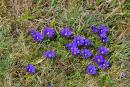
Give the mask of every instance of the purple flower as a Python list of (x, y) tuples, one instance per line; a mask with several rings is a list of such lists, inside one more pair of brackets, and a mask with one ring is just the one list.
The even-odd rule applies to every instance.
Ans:
[(29, 32), (34, 40), (34, 41), (41, 42), (43, 39), (43, 35), (39, 32), (33, 29), (30, 29)]
[(35, 68), (32, 64), (28, 64), (28, 66), (26, 66), (26, 72), (30, 72), (28, 73), (33, 74), (35, 73)]
[(78, 45), (76, 46), (80, 46), (84, 45), (84, 38), (81, 36), (74, 36), (73, 43), (76, 43)]
[(54, 51), (50, 50), (49, 50), (45, 52), (43, 52), (43, 56), (46, 58), (51, 58), (49, 59), (54, 58), (56, 57), (56, 53)]
[(94, 25), (92, 26), (91, 27), (92, 32), (97, 33), (98, 32), (98, 28)]
[(108, 40), (108, 38), (106, 37), (102, 37), (101, 39), (102, 43), (106, 43)]
[(65, 45), (68, 50), (72, 49), (70, 48), (73, 47), (77, 47), (77, 44), (75, 43), (69, 43)]
[(89, 39), (85, 39), (84, 42), (85, 47), (86, 46), (90, 46), (91, 45), (91, 41)]
[(41, 33), (40, 32), (36, 32), (34, 36), (33, 37), (34, 40), (40, 42), (43, 40), (43, 37)]
[(78, 55), (80, 52), (80, 50), (76, 47), (71, 47), (70, 51), (72, 55)]
[(73, 34), (72, 33), (69, 27), (66, 27), (62, 29), (61, 30), (60, 32), (63, 37), (69, 37)]
[(44, 37), (53, 38), (55, 34), (55, 33), (54, 29), (49, 27), (45, 27), (43, 30), (43, 33)]
[(102, 25), (101, 24), (98, 28), (98, 33), (99, 37), (106, 37), (108, 30), (108, 28), (106, 26)]
[(82, 49), (80, 53), (80, 54), (82, 57), (83, 58), (88, 58), (92, 56), (92, 52), (91, 54), (90, 50), (86, 49)]
[(86, 71), (89, 75), (95, 75), (97, 72), (97, 68), (94, 66), (90, 64), (91, 65), (87, 66)]
[(102, 55), (95, 55), (94, 57), (94, 61), (96, 64), (100, 64), (104, 62), (104, 59)]
[(32, 28), (28, 30), (28, 33), (32, 35), (36, 33), (34, 32), (38, 32), (34, 29)]
[(107, 33), (105, 32), (101, 32), (103, 33), (98, 33), (98, 35), (100, 38), (105, 37), (106, 37)]
[(103, 55), (107, 55), (108, 53), (108, 49), (106, 47), (102, 46), (100, 46), (99, 50), (98, 48), (98, 53)]
[(98, 25), (99, 33), (107, 32), (106, 33), (108, 32), (108, 28), (104, 25), (100, 25), (99, 27)]
[(53, 87), (51, 83), (48, 83), (48, 87)]
[(100, 67), (98, 68), (105, 69), (109, 68), (110, 65), (108, 61), (105, 60), (105, 61), (97, 65)]

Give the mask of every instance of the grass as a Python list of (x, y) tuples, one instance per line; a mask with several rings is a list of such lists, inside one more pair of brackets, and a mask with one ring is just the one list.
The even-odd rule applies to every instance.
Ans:
[[(100, 0), (94, 0), (96, 1), (90, 0), (14, 0), (14, 2), (11, 0), (1, 0), (0, 3), (0, 87), (47, 87), (48, 83), (50, 83), (55, 87), (130, 87), (130, 38), (129, 40), (130, 32), (130, 0), (106, 0), (108, 1)], [(109, 35), (108, 34), (109, 41), (106, 45), (109, 49), (109, 56), (110, 56), (109, 60), (111, 64), (110, 69), (104, 71), (99, 69), (98, 75), (94, 76), (90, 76), (85, 73), (85, 67), (92, 62), (88, 60), (84, 60), (80, 58), (76, 58), (70, 55), (69, 51), (66, 51), (63, 45), (69, 41), (59, 36), (59, 29), (65, 26), (70, 26), (77, 35), (82, 35), (91, 39), (96, 46), (98, 47), (100, 43), (94, 34), (91, 35), (90, 28), (93, 24), (97, 25), (104, 24), (110, 28)], [(57, 34), (57, 38), (53, 41), (45, 40), (41, 43), (35, 43), (32, 39), (27, 33), (27, 30), (32, 27), (33, 27), (40, 31), (44, 26), (49, 26), (55, 28)], [(58, 53), (58, 57), (54, 60), (47, 60), (42, 57), (41, 53), (48, 49), (54, 49)], [(34, 75), (30, 75), (25, 72), (25, 66), (29, 63), (34, 64), (36, 68), (36, 72)], [(94, 53), (94, 49), (90, 49), (93, 51)], [(87, 31), (87, 33), (84, 32)]]

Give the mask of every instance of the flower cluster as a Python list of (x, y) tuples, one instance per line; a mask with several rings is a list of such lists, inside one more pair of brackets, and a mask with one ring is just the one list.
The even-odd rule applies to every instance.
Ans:
[[(108, 50), (105, 46), (101, 45), (98, 50), (97, 53), (97, 55), (95, 55), (93, 61), (96, 62), (94, 63), (98, 65), (98, 68), (103, 69), (108, 69), (110, 65), (110, 63), (103, 57), (108, 55)], [(100, 39), (102, 43), (106, 43), (108, 40), (107, 36), (108, 30), (108, 28), (106, 26), (102, 25), (98, 26), (98, 27), (94, 25), (94, 26), (91, 27), (92, 32), (97, 33), (97, 34)], [(96, 67), (92, 65), (90, 65), (86, 68), (86, 72), (90, 75), (92, 75), (96, 74), (96, 70), (98, 69), (95, 69)]]
[[(98, 27), (94, 25), (95, 26), (91, 26), (91, 29), (93, 33), (97, 34), (97, 35), (100, 39), (102, 43), (103, 43), (98, 49), (96, 53), (96, 54), (92, 60), (93, 60), (93, 61), (98, 67), (98, 69), (96, 67), (92, 64), (88, 65), (86, 68), (86, 73), (88, 73), (90, 75), (94, 75), (98, 72), (97, 71), (99, 69), (108, 69), (110, 65), (110, 64), (105, 58), (107, 55), (108, 57), (108, 50), (103, 44), (106, 43), (108, 40), (107, 36), (108, 30), (108, 28), (107, 27), (103, 25), (99, 25)], [(69, 40), (70, 42), (65, 45), (66, 49), (72, 54), (70, 55), (82, 57), (84, 59), (89, 59), (93, 57), (93, 54), (89, 48), (92, 47), (92, 43), (90, 39), (79, 35), (75, 35), (74, 34), (73, 39)], [(54, 38), (54, 37), (56, 34), (54, 29), (49, 27), (45, 27), (44, 29), (43, 27), (42, 33), (35, 30), (36, 29), (31, 29), (30, 28), (29, 33), (36, 42), (43, 42), (41, 41), (45, 38), (50, 39)], [(65, 27), (60, 30), (60, 35), (65, 38), (70, 39), (70, 37), (71, 37), (73, 33), (69, 27)], [(51, 50), (47, 50), (42, 53), (43, 57), (47, 59), (52, 59), (56, 58), (57, 54), (55, 51)], [(35, 67), (31, 64), (29, 64), (26, 68), (26, 72), (29, 72), (31, 74), (35, 73)]]
[(44, 29), (43, 27), (42, 33), (38, 31), (37, 31), (34, 29), (29, 29), (28, 33), (31, 35), (34, 40), (34, 41), (39, 42), (43, 42), (41, 41), (45, 38), (43, 37), (46, 37), (50, 39), (54, 37), (55, 33), (54, 29), (49, 27), (45, 27)]
[(87, 38), (85, 38), (81, 36), (74, 36), (74, 37), (72, 41), (72, 42), (69, 43), (64, 46), (66, 47), (68, 51), (70, 51), (71, 54), (77, 56), (77, 55), (81, 55), (83, 59), (84, 58), (90, 58), (92, 54), (89, 49), (80, 49), (80, 47), (87, 47), (91, 46), (91, 41)]
[(94, 57), (94, 61), (99, 67), (99, 68), (103, 69), (107, 69), (109, 66), (109, 62), (104, 59), (102, 55), (95, 55)]
[(29, 32), (29, 33), (32, 37), (34, 40), (34, 41), (41, 42), (43, 39), (43, 35), (39, 32), (34, 29), (30, 29)]
[(106, 43), (108, 40), (107, 36), (108, 30), (108, 28), (107, 27), (103, 25), (99, 25), (98, 27), (94, 25), (91, 27), (92, 32), (97, 33), (101, 41), (101, 42)]
[[(72, 42), (69, 43), (65, 45), (65, 46), (70, 53), (75, 56), (79, 56), (78, 55), (82, 57), (83, 59), (87, 58), (87, 59), (92, 57), (93, 53), (92, 55), (91, 51), (87, 48), (91, 47), (92, 43), (91, 43), (90, 39), (86, 38), (83, 37), (78, 35), (78, 36), (75, 35), (72, 41)], [(102, 45), (98, 48), (97, 53), (96, 55), (95, 55), (93, 60), (95, 64), (97, 64), (99, 69), (105, 69), (109, 68), (110, 65), (108, 61), (106, 60), (105, 60), (104, 56), (107, 56), (108, 54), (108, 49), (104, 46)], [(102, 25), (98, 26), (98, 27), (94, 25), (94, 26), (91, 27), (92, 32), (97, 33), (97, 34), (100, 39), (102, 43), (106, 43), (108, 40), (106, 34), (107, 36), (108, 28), (106, 26)], [(96, 66), (95, 66), (91, 64), (86, 68), (86, 72), (91, 75), (93, 75), (97, 73), (97, 69)], [(69, 30), (68, 32), (70, 32)]]

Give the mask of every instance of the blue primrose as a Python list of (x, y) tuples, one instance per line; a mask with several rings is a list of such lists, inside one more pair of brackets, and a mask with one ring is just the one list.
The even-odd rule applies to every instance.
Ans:
[(98, 32), (98, 28), (94, 25), (92, 26), (91, 27), (92, 32), (97, 33)]
[(54, 29), (49, 27), (46, 27), (43, 29), (43, 33), (44, 37), (50, 38), (54, 38), (55, 34), (55, 30)]
[(84, 38), (81, 36), (74, 36), (74, 38), (72, 42), (77, 44), (77, 46), (83, 46), (84, 44)]
[(43, 39), (43, 34), (42, 36), (41, 32), (39, 32), (33, 29), (31, 29), (29, 30), (29, 34), (31, 34), (31, 35), (34, 40), (34, 41), (39, 42), (41, 42)]
[(100, 46), (99, 50), (98, 48), (98, 53), (102, 55), (107, 55), (108, 53), (108, 49), (106, 47), (102, 46)]
[(90, 65), (86, 67), (86, 72), (90, 75), (95, 75), (97, 72), (97, 68), (91, 64)]
[(98, 26), (98, 35), (101, 37), (106, 37), (108, 30), (108, 29), (105, 25), (102, 25)]
[(104, 25), (99, 25), (98, 28), (99, 29), (99, 33), (107, 32), (106, 33), (108, 32), (108, 28)]
[(64, 46), (69, 50), (73, 47), (77, 47), (77, 44), (75, 43), (69, 43)]
[(35, 68), (32, 64), (28, 64), (28, 66), (26, 66), (26, 72), (31, 73), (29, 74), (34, 74), (35, 72)]
[(72, 55), (78, 55), (80, 52), (80, 50), (76, 47), (71, 47), (70, 51)]
[(86, 49), (82, 49), (80, 53), (80, 54), (82, 57), (83, 58), (88, 58), (92, 56), (92, 52), (91, 54), (90, 50)]
[(106, 37), (101, 37), (101, 42), (104, 43), (108, 42), (108, 38)]
[(51, 83), (48, 83), (48, 87), (53, 87)]
[(31, 35), (35, 34), (35, 32), (38, 32), (33, 28), (32, 28), (28, 30), (28, 33)]
[(107, 33), (105, 32), (101, 32), (103, 33), (98, 33), (98, 35), (101, 39), (102, 38), (107, 36)]
[(100, 69), (105, 69), (109, 68), (110, 65), (108, 61), (105, 60), (105, 61), (99, 64), (98, 65)]
[(84, 42), (85, 47), (86, 46), (90, 46), (91, 45), (91, 41), (89, 39), (85, 39)]
[(100, 64), (104, 62), (104, 59), (102, 55), (95, 55), (94, 57), (94, 61), (96, 64)]
[(71, 29), (68, 27), (64, 27), (64, 28), (60, 30), (61, 35), (64, 37), (70, 37), (72, 34)]
[(56, 52), (52, 51), (53, 50), (50, 50), (43, 52), (43, 56), (46, 58), (48, 58), (52, 59), (56, 57)]

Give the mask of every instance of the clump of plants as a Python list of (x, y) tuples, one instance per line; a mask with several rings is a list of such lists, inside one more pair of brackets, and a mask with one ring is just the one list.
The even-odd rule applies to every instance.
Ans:
[[(108, 48), (106, 48), (104, 44), (108, 42), (107, 34), (109, 30), (105, 25), (101, 25), (97, 26), (93, 25), (92, 27), (91, 25), (91, 32), (95, 34), (96, 34), (101, 43), (99, 48), (98, 46), (98, 49), (93, 48), (96, 52), (97, 53), (92, 53), (90, 49), (91, 48), (95, 47), (89, 38), (86, 38), (81, 35), (75, 35), (75, 34), (70, 27), (65, 27), (61, 29), (60, 30), (60, 37), (62, 37), (66, 39), (69, 39), (70, 42), (66, 44), (62, 44), (65, 46), (66, 50), (70, 52), (71, 55), (77, 57), (77, 56), (82, 58), (84, 59), (88, 59), (94, 62), (94, 64), (89, 64), (86, 68), (86, 73), (90, 75), (96, 75), (98, 70), (100, 69), (105, 70), (103, 69), (108, 69), (110, 66), (110, 64), (107, 58), (108, 58)], [(36, 31), (36, 29), (29, 29), (28, 33), (29, 33), (35, 42), (41, 43), (44, 39), (47, 39), (54, 40), (56, 37), (57, 36), (54, 28), (46, 27), (44, 28), (43, 28), (42, 32)], [(58, 53), (54, 52), (56, 51), (52, 49), (48, 49), (47, 51), (41, 52), (43, 57), (49, 59), (53, 59), (57, 57)], [(26, 65), (26, 72), (31, 73), (29, 74), (34, 74), (36, 71), (34, 65), (30, 64), (29, 63), (27, 67)]]

